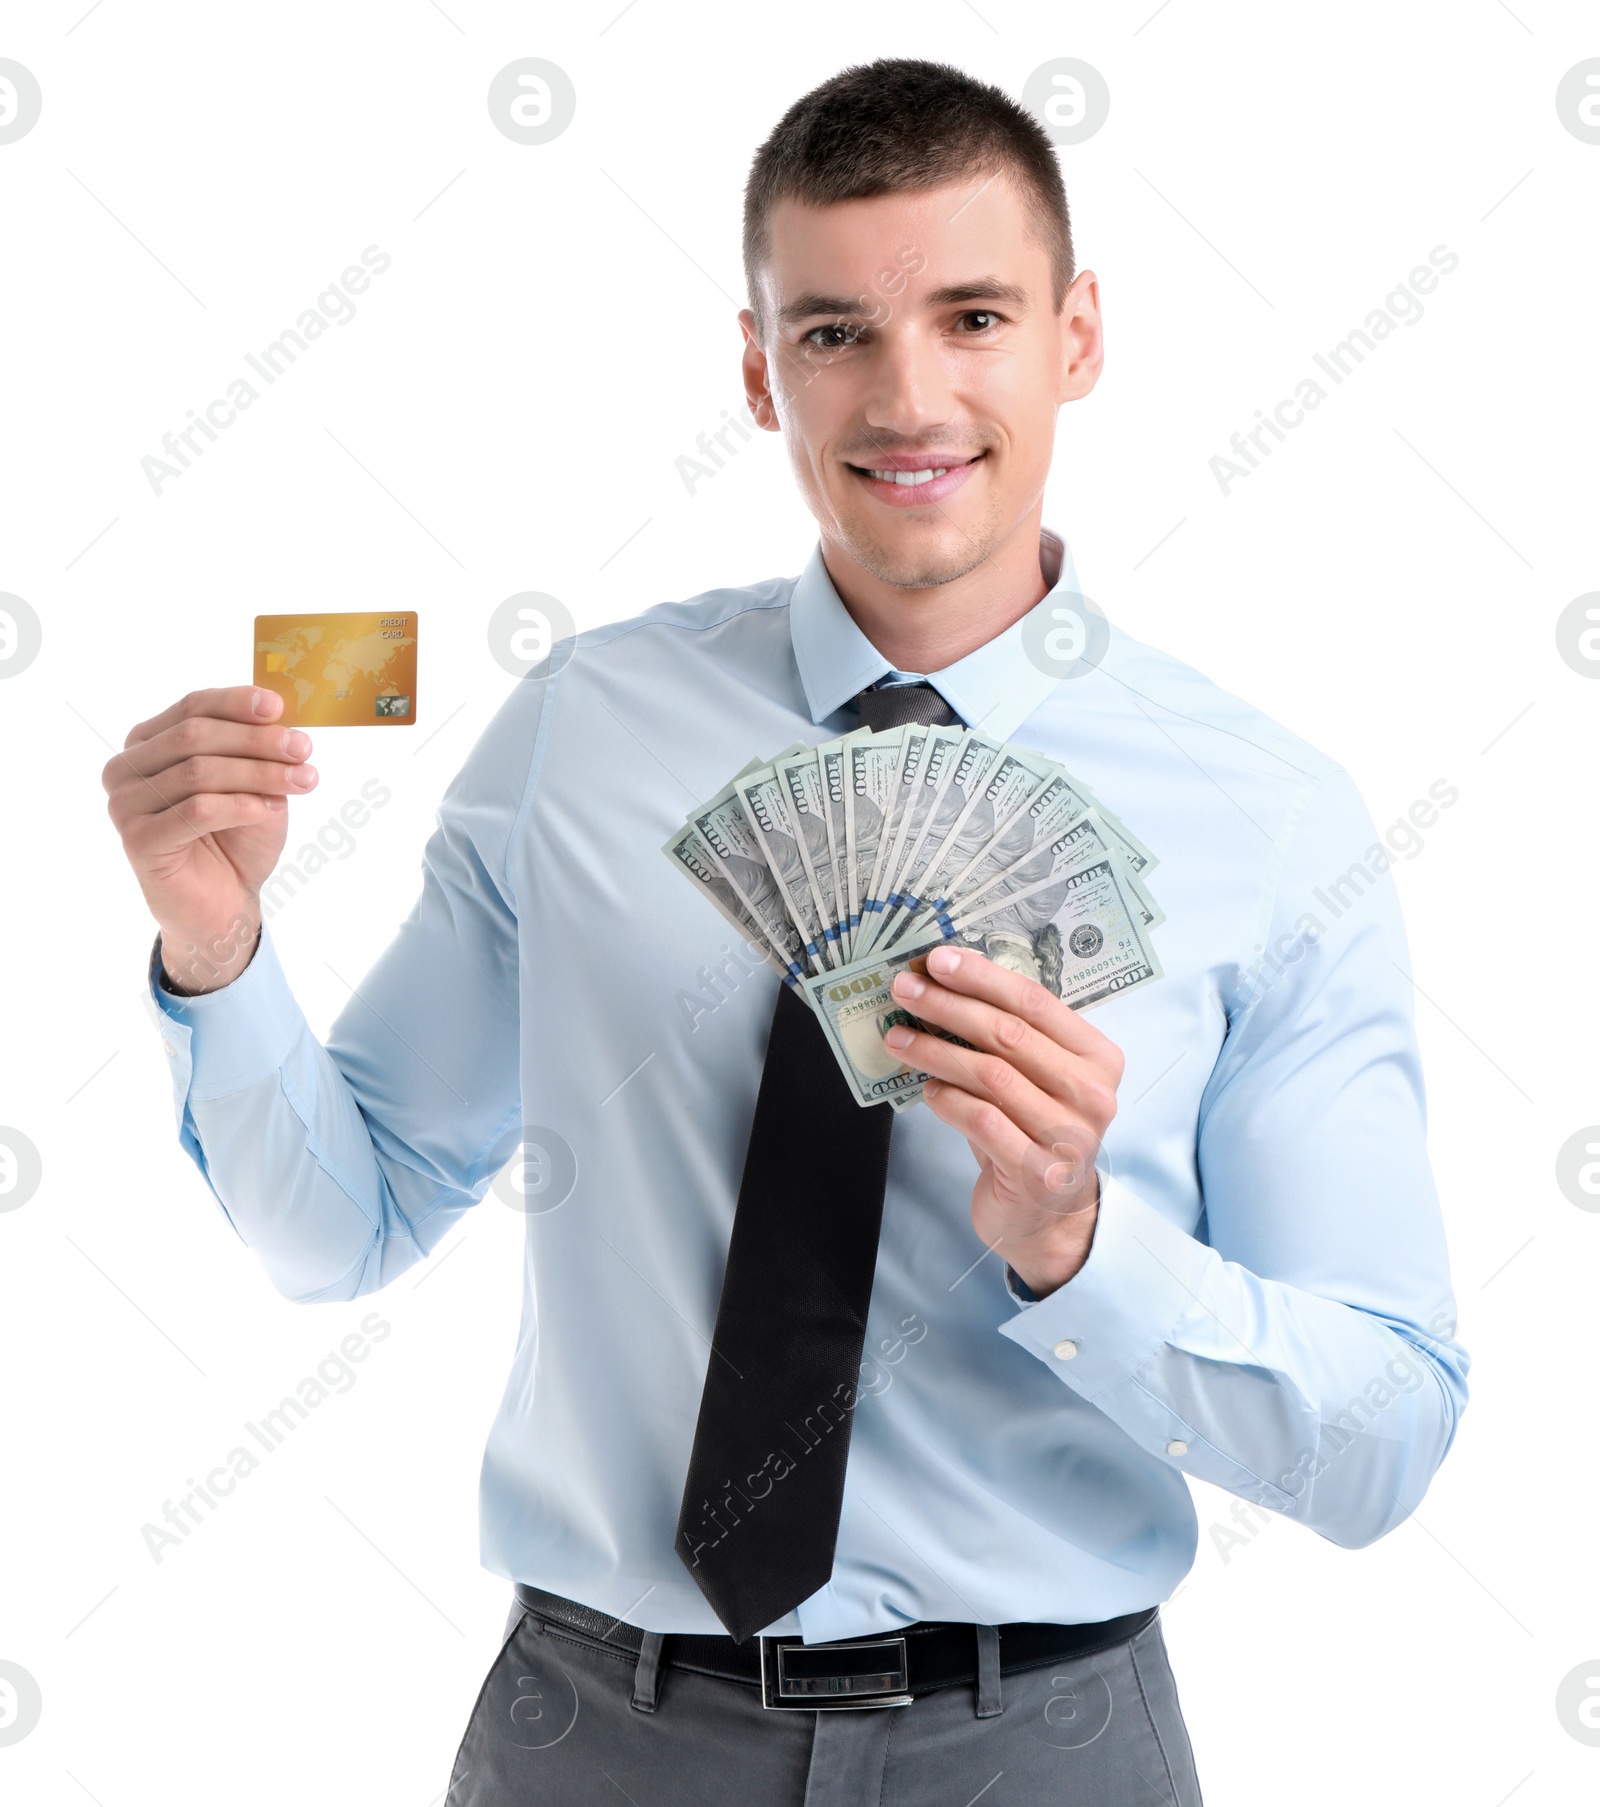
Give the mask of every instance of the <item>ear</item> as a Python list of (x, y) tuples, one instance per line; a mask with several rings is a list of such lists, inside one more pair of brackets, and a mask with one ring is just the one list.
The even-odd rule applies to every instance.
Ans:
[(768, 359), (762, 347), (753, 313), (747, 308), (740, 311), (738, 318), (745, 340), (742, 361), (742, 374), (747, 404), (757, 425), (766, 431), (779, 432), (781, 428), (770, 385), (770, 368)]
[(1081, 398), (1093, 389), (1102, 369), (1104, 356), (1103, 329), (1096, 276), (1090, 269), (1079, 272), (1067, 289), (1058, 319), (1061, 356), (1059, 370), (1058, 399), (1063, 402)]

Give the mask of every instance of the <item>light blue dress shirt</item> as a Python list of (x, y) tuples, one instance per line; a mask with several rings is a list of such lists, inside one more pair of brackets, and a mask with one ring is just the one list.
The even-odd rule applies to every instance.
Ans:
[[(1116, 630), (1097, 670), (1061, 681), (1030, 662), (1019, 623), (930, 679), (965, 721), (1064, 763), (1155, 852), (1162, 979), (1097, 1007), (1092, 1019), (1126, 1054), (1118, 1108), (1099, 1163), (1103, 1196), (1089, 1257), (1072, 1281), (1037, 1301), (972, 1230), (973, 1159), (965, 1140), (922, 1108), (897, 1118), (832, 1581), (768, 1629), (821, 1642), (928, 1620), (1090, 1622), (1166, 1600), (1193, 1562), (1198, 1524), (1185, 1475), (1195, 1475), (1348, 1547), (1376, 1540), (1415, 1508), (1453, 1439), (1467, 1384), (1429, 1159), (1405, 940), (1386, 853), (1344, 770), (1194, 670)], [(384, 1287), (430, 1254), (516, 1152), (524, 1122), (571, 1147), (577, 1179), (564, 1203), (527, 1214), (521, 1333), (481, 1473), (481, 1558), (487, 1567), (662, 1632), (722, 1629), (674, 1551), (674, 1534), (777, 981), (659, 851), (685, 814), (753, 756), (854, 728), (854, 695), (890, 670), (838, 600), (818, 550), (800, 577), (705, 593), (578, 636), (554, 675), (516, 685), (442, 798), (415, 906), (319, 1045), (296, 1003), (266, 928), (245, 972), (214, 994), (179, 999), (148, 976), (170, 1060), (178, 1134), (228, 1220), (290, 1301), (349, 1300)], [(1040, 557), (1057, 595), (1078, 587), (1064, 543), (1046, 531)]]

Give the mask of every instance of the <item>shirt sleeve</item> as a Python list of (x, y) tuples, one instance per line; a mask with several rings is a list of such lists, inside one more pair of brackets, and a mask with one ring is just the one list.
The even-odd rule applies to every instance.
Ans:
[(381, 1288), (429, 1254), (510, 1157), (520, 1140), (518, 933), (506, 853), (531, 777), (541, 685), (522, 683), (501, 706), (445, 793), (423, 856), (422, 889), (412, 911), (337, 1015), (324, 1045), (315, 1038), (287, 983), (266, 922), (251, 961), (231, 983), (204, 996), (178, 997), (159, 985), (160, 937), (152, 950), (148, 979), (172, 1076), (178, 1136), (237, 1235), (256, 1252), (276, 1290), (292, 1301), (348, 1300)]
[(1102, 1165), (1101, 1201), (1089, 1254), (1076, 1276), (1040, 1301), (1007, 1280), (1019, 1311), (998, 1328), (1116, 1422), (1153, 1457), (1303, 1523), (1337, 1544), (1357, 1548), (1382, 1536), (1415, 1509), (1454, 1439), (1471, 1359), (1458, 1341), (1444, 1234), (1426, 1150), (1424, 1090), (1414, 1030), (1409, 958), (1387, 853), (1351, 779), (1336, 767), (1312, 792), (1284, 838), (1269, 925), (1246, 999), (1235, 1009), (1200, 1107), (1196, 1152), (1204, 1205), (1200, 1241)]

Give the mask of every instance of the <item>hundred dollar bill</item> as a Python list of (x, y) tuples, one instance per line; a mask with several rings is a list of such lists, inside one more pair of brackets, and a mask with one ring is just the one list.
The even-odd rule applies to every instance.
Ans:
[(747, 830), (720, 811), (743, 778), (806, 750), (805, 742), (793, 742), (770, 760), (752, 758), (714, 800), (703, 808), (720, 854), (690, 820), (663, 845), (662, 851), (691, 881), (746, 941), (787, 984), (794, 985), (805, 970), (799, 938), (786, 914), (774, 906), (770, 876), (748, 858)]
[(823, 744), (817, 750), (824, 819), (832, 877), (831, 924), (835, 944), (843, 957), (850, 909), (846, 809), (846, 766), (845, 743), (840, 739)]
[(747, 820), (762, 849), (784, 905), (800, 933), (807, 957), (823, 967), (832, 963), (824, 935), (822, 919), (799, 840), (799, 832), (786, 802), (782, 783), (773, 767), (765, 767), (737, 783), (737, 793)]
[(1038, 981), (1080, 1011), (1162, 976), (1159, 962), (1142, 937), (1120, 857), (1106, 856), (1065, 875), (1024, 889), (976, 911), (969, 920), (952, 919), (881, 955), (800, 982), (860, 1105), (919, 1099), (927, 1074), (906, 1064), (882, 1043), (883, 1033), (899, 1022), (964, 1045), (959, 1038), (914, 1017), (892, 996), (892, 980), (909, 966), (921, 971), (929, 950), (944, 941), (971, 948)]
[[(1075, 792), (1064, 774), (1047, 770), (1043, 763), (1024, 755), (1014, 755), (1025, 786), (1030, 776), (1038, 781), (998, 822), (989, 825), (984, 844), (956, 869), (954, 860), (930, 860), (916, 887), (907, 887), (893, 925), (888, 925), (878, 945), (891, 946), (934, 910), (950, 910), (954, 903), (986, 890), (1011, 870), (1028, 862), (1038, 849), (1091, 807)], [(996, 838), (1003, 827), (1004, 839)]]
[(883, 947), (898, 939), (906, 919), (920, 904), (924, 886), (972, 815), (989, 774), (1006, 753), (1003, 744), (981, 735), (968, 733), (953, 763), (949, 778), (932, 807), (923, 834), (921, 847), (911, 854), (896, 881), (876, 944)]
[(958, 901), (933, 910), (934, 920), (947, 929), (954, 920), (969, 920), (980, 914), (996, 910), (1017, 897), (1039, 895), (1041, 885), (1047, 893), (1051, 883), (1096, 860), (1121, 859), (1112, 849), (1096, 813), (1085, 809), (1075, 818), (1061, 825), (1055, 834), (973, 892), (964, 893)]
[(879, 839), (872, 869), (862, 888), (859, 924), (852, 942), (851, 958), (861, 958), (869, 951), (875, 937), (883, 907), (883, 888), (905, 830), (909, 802), (932, 744), (933, 730), (925, 724), (909, 724), (900, 731), (903, 737), (887, 804), (888, 818)]
[(776, 766), (778, 762), (792, 757), (808, 749), (805, 742), (794, 742), (769, 758), (756, 757), (747, 762), (733, 777), (728, 788), (765, 767)]
[(1139, 906), (1120, 857), (1114, 855), (1053, 874), (939, 923), (949, 938), (1039, 980), (1075, 1009), (1083, 1009), (1162, 975), (1162, 968), (1141, 924)]
[(802, 860), (824, 950), (831, 965), (844, 964), (837, 923), (834, 864), (820, 761), (815, 749), (808, 748), (796, 755), (779, 759), (774, 766)]
[(968, 733), (964, 728), (936, 726), (928, 732), (915, 773), (905, 788), (900, 823), (882, 874), (882, 908), (872, 925), (872, 940), (858, 952), (860, 958), (881, 942), (889, 918), (895, 911), (907, 873), (920, 867), (930, 824), (936, 809), (953, 782)]
[(1160, 862), (1126, 827), (1120, 818), (1095, 800), (1094, 805), (1123, 855), (1125, 861), (1133, 875), (1142, 881), (1143, 875)]
[[(948, 894), (927, 899), (932, 911), (966, 910), (1001, 886), (1008, 892), (1049, 873), (1053, 861), (1067, 845), (1084, 846), (1081, 836), (1073, 844), (1061, 840), (1073, 826), (1088, 821), (1095, 825), (1096, 844), (1103, 851), (1114, 851), (1127, 865), (1127, 848), (1082, 787), (1076, 786), (1064, 771), (1039, 761), (1040, 769), (1049, 772), (1046, 782), (1015, 817), (1015, 829)], [(1151, 927), (1162, 919), (1152, 899), (1130, 870), (1127, 875), (1145, 927)]]
[(763, 933), (795, 976), (807, 971), (805, 943), (790, 914), (760, 842), (743, 811), (737, 781), (693, 813), (689, 821), (746, 911), (759, 923)]
[(1042, 851), (1054, 844), (1068, 827), (1086, 817), (1094, 818), (1103, 846), (1119, 855), (1144, 928), (1157, 926), (1165, 917), (1136, 875), (1135, 860), (1148, 864), (1134, 845), (1107, 820), (1087, 789), (1053, 762), (1027, 753), (1015, 755), (1022, 767), (1037, 777), (1040, 783), (1000, 825), (985, 845), (952, 874), (947, 861), (934, 878), (926, 879), (909, 915), (897, 925), (895, 935), (880, 937), (877, 946), (889, 946), (906, 935), (919, 917), (968, 908), (977, 898), (989, 895), (998, 884), (1010, 891), (1048, 868), (1041, 864)]
[(663, 852), (684, 872), (720, 913), (737, 931), (752, 950), (759, 948), (765, 961), (779, 977), (793, 982), (801, 976), (801, 968), (784, 957), (774, 945), (756, 917), (746, 906), (694, 826), (686, 824), (663, 846)]
[(1067, 781), (1085, 802), (1096, 809), (1132, 873), (1138, 878), (1158, 864), (1156, 857), (1126, 826), (1117, 814), (1106, 806), (1086, 783), (1069, 775), (1061, 765), (1035, 754), (1024, 755), (1036, 768)]
[[(882, 947), (902, 938), (909, 918), (925, 911), (925, 894), (958, 847), (965, 848), (958, 865), (988, 837), (984, 820), (993, 818), (997, 802), (1010, 790), (1003, 774), (1008, 770), (1025, 784), (1032, 781), (1002, 743), (978, 733), (969, 733), (954, 766), (950, 781), (936, 803), (926, 828), (922, 849), (897, 880), (895, 895), (885, 913), (877, 944)], [(1000, 778), (998, 787), (990, 787), (991, 775)], [(983, 809), (974, 827), (974, 814)], [(1010, 804), (999, 804), (1002, 814)]]
[[(1130, 872), (1142, 883), (1143, 875), (1158, 863), (1157, 859), (1126, 827), (1119, 818), (1094, 796), (1090, 790), (1079, 782), (1074, 781), (1078, 790), (1098, 813), (1111, 841), (1117, 848)], [(1164, 919), (1158, 912), (1158, 920)]]
[(897, 792), (895, 776), (899, 766), (905, 729), (882, 732), (863, 731), (845, 738), (847, 783), (846, 814), (848, 850), (847, 866), (851, 879), (850, 917), (846, 925), (845, 950), (847, 958), (853, 958), (861, 923), (863, 883), (876, 864), (888, 809)]
[(914, 898), (908, 899), (906, 919), (900, 923), (897, 937), (901, 940), (926, 924), (935, 908), (953, 905), (1034, 846), (1035, 833), (1026, 810), (1050, 780), (1026, 755), (1006, 754), (983, 787), (962, 833), (954, 839), (937, 865), (925, 873)]
[(800, 988), (819, 1017), (826, 1036), (860, 1106), (889, 1102), (899, 1110), (919, 1100), (927, 1074), (909, 1066), (883, 1043), (883, 1034), (898, 1024), (925, 1030), (967, 1047), (957, 1037), (912, 1016), (891, 994), (892, 979), (901, 971), (924, 960), (929, 947), (943, 938), (935, 934), (920, 949), (904, 950), (889, 958), (854, 962), (839, 971), (800, 981)]

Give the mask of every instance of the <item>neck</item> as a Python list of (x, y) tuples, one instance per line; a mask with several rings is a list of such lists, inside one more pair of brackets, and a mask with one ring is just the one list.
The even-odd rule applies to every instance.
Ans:
[(945, 583), (911, 588), (892, 585), (867, 570), (837, 541), (822, 535), (823, 560), (838, 596), (864, 635), (896, 670), (923, 673), (941, 671), (1005, 631), (1041, 600), (1050, 587), (1040, 565), (1041, 502), (969, 572)]

